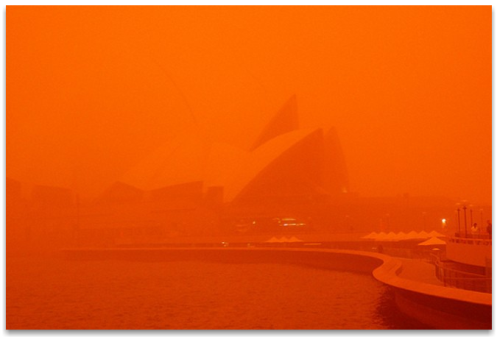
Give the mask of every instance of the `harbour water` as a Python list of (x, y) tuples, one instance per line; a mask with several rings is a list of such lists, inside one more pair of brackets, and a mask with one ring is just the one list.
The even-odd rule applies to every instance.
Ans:
[(288, 329), (425, 329), (426, 327), (399, 312), (394, 302), (390, 289), (367, 274), (354, 273), (319, 269), (289, 264), (247, 263), (243, 264), (187, 261), (171, 262), (140, 262), (107, 260), (99, 261), (70, 261), (54, 258), (15, 257), (7, 259), (6, 312), (7, 329)]

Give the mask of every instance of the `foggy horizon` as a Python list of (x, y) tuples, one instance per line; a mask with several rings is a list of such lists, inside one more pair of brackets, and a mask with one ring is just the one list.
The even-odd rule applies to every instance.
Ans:
[[(261, 131), (291, 95), (296, 95), (300, 128), (335, 127), (344, 153), (352, 192), (366, 197), (403, 195), (444, 197), (458, 201), (465, 200), (477, 204), (491, 204), (492, 184), (491, 42), (491, 22), (480, 19), (491, 12), (488, 7), (418, 8), (293, 8), (140, 8), (98, 9), (9, 7), (7, 66), (9, 70), (7, 114), (7, 177), (30, 183), (72, 188), (85, 197), (95, 197), (146, 156), (178, 134), (197, 128), (213, 140), (248, 150)], [(476, 24), (463, 24), (465, 20), (476, 20)], [(294, 25), (300, 14), (302, 25)], [(247, 20), (258, 24), (245, 26)]]
[(6, 330), (96, 329), (339, 330), (409, 329), (492, 330), (492, 264), (492, 6), (8, 6), (6, 32)]

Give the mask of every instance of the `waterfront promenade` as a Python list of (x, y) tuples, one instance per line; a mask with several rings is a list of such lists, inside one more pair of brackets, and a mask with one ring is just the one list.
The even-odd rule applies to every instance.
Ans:
[(492, 294), (447, 287), (436, 277), (434, 265), (426, 261), (402, 258), (367, 251), (326, 248), (315, 246), (306, 246), (305, 242), (303, 247), (287, 247), (283, 246), (265, 247), (246, 246), (234, 247), (201, 247), (161, 248), (74, 249), (62, 251), (65, 257), (71, 259), (117, 259), (162, 260), (199, 260), (243, 263), (247, 262), (272, 263), (288, 263), (301, 264), (321, 268), (370, 273), (378, 280), (394, 290), (396, 302), (401, 311), (431, 327), (439, 329), (492, 329)]
[(399, 258), (402, 263), (401, 271), (398, 276), (401, 278), (406, 279), (412, 280), (426, 284), (429, 284), (439, 286), (443, 286), (443, 282), (436, 277), (435, 270), (435, 266), (431, 263), (425, 261), (413, 259), (409, 259)]
[(432, 263), (420, 260), (393, 257), (377, 254), (383, 259), (384, 263), (373, 271), (373, 276), (381, 282), (393, 288), (397, 305), (401, 311), (427, 325), (439, 329), (492, 329), (492, 294), (455, 288), (447, 287), (437, 278), (435, 267)]

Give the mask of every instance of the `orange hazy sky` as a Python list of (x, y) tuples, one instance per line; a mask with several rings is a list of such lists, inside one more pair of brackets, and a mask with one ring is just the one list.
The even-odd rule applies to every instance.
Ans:
[(249, 147), (272, 116), (292, 94), (297, 94), (300, 124), (304, 128), (335, 126), (344, 149), (352, 190), (363, 196), (390, 196), (399, 194), (444, 196), (459, 200), (491, 203), (492, 187), (492, 10), (490, 6), (474, 7), (7, 7), (7, 81), (6, 152), (7, 176), (28, 182), (71, 187), (91, 197), (113, 182), (139, 160), (177, 133), (197, 125), (213, 139), (245, 148)]

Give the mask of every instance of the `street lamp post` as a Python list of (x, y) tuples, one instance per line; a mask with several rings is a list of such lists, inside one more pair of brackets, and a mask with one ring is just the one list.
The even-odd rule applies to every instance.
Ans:
[(474, 223), (473, 218), (473, 208), (472, 210), (473, 205), (471, 205), (473, 204), (469, 205), (470, 213), (470, 221), (472, 227)]
[(460, 236), (460, 207), (457, 207), (457, 216), (458, 230), (459, 238)]
[(483, 209), (480, 209), (480, 228), (484, 227), (483, 226)]
[(466, 212), (467, 208), (465, 204), (463, 207), (464, 213), (464, 222), (465, 234), (466, 239), (467, 237), (467, 223), (466, 214), (467, 216)]

